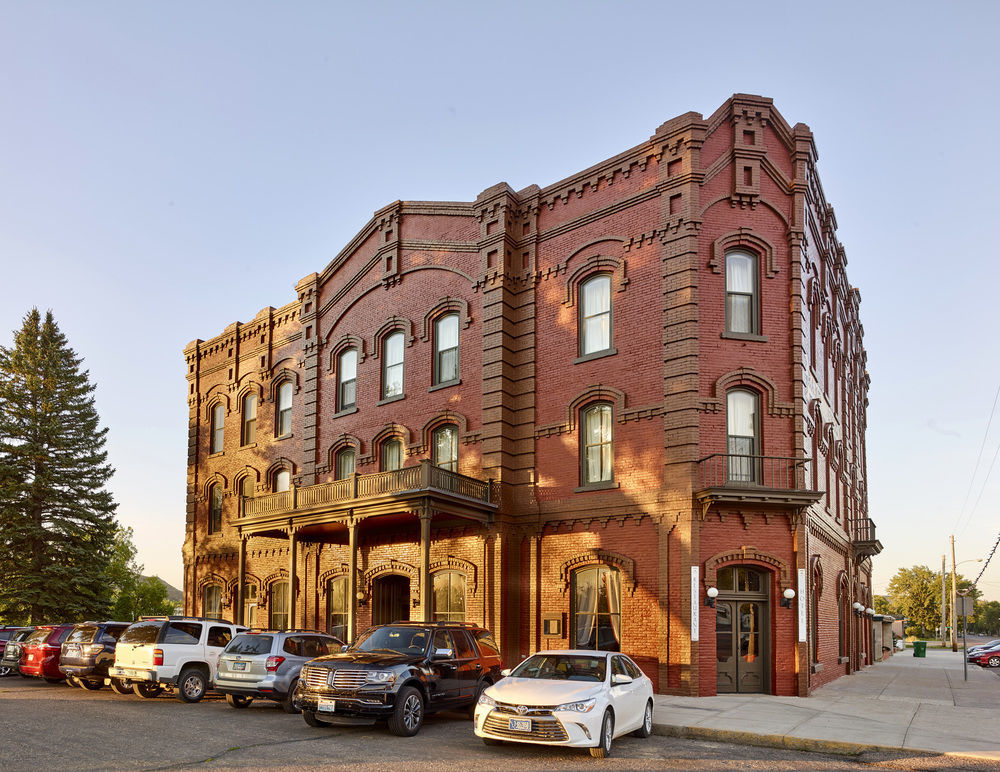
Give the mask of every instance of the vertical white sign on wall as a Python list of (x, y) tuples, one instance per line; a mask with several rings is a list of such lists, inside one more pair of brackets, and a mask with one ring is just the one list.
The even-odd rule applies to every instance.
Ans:
[(699, 566), (691, 566), (691, 641), (699, 641)]
[(807, 639), (808, 624), (807, 619), (807, 603), (806, 572), (806, 568), (799, 568), (797, 572), (798, 576), (798, 585), (797, 589), (798, 601), (798, 640), (804, 643)]

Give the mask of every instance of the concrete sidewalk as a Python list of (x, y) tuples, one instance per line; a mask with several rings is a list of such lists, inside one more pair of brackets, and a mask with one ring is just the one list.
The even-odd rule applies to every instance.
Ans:
[(826, 752), (854, 754), (870, 751), (898, 751), (952, 754), (1000, 762), (1000, 738), (996, 730), (1000, 723), (1000, 670), (988, 670), (970, 664), (967, 681), (963, 680), (963, 652), (928, 648), (927, 658), (914, 658), (910, 649), (855, 674), (840, 678), (805, 698), (762, 695), (733, 695), (698, 698), (655, 695), (654, 723), (657, 734)]

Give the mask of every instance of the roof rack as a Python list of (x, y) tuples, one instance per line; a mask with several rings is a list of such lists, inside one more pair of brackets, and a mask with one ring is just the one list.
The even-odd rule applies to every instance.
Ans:
[(483, 627), (480, 624), (471, 622), (443, 621), (437, 621), (425, 622), (414, 620), (397, 620), (388, 624), (397, 625), (406, 625), (440, 627), (451, 626), (477, 628)]
[(154, 616), (139, 616), (137, 621), (172, 621), (176, 620), (195, 621), (199, 621), (224, 624), (235, 624), (231, 621), (226, 619), (183, 615), (171, 615), (167, 616), (159, 615)]
[(284, 629), (256, 628), (249, 628), (243, 632), (255, 634), (270, 633), (307, 633), (325, 635), (331, 637), (336, 637), (331, 634), (320, 630), (306, 628)]

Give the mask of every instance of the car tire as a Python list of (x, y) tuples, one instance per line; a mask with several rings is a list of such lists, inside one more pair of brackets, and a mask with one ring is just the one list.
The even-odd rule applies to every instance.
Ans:
[(132, 686), (128, 682), (123, 679), (115, 678), (110, 678), (110, 686), (113, 692), (120, 695), (128, 695), (134, 693)]
[(231, 694), (226, 693), (225, 697), (227, 702), (231, 707), (239, 709), (247, 708), (252, 703), (253, 698), (248, 696)]
[(296, 678), (291, 683), (287, 695), (280, 703), (283, 710), (286, 714), (296, 714), (301, 711), (293, 705), (294, 694), (298, 684), (298, 679)]
[(475, 712), (481, 695), (490, 684), (485, 681), (481, 681), (477, 687), (474, 694), (474, 698), (468, 709), (468, 715), (471, 720), (475, 720)]
[(391, 733), (397, 736), (406, 737), (414, 736), (419, 730), (422, 724), (424, 713), (423, 699), (419, 691), (410, 685), (401, 689), (397, 695), (393, 712), (388, 720), (388, 727)]
[(330, 725), (328, 722), (318, 719), (314, 711), (303, 709), (301, 712), (305, 723), (311, 727), (317, 728), (322, 727), (326, 727)]
[(162, 688), (158, 683), (150, 682), (137, 682), (132, 685), (133, 692), (138, 696), (146, 699), (150, 699), (156, 697), (162, 692)]
[(610, 755), (614, 726), (614, 719), (609, 708), (605, 712), (602, 721), (598, 746), (590, 748), (590, 754), (596, 758), (606, 758)]
[(199, 667), (189, 667), (183, 669), (178, 680), (176, 694), (177, 698), (183, 702), (190, 703), (199, 702), (205, 695), (208, 689), (208, 679), (204, 671)]
[(990, 667), (1000, 667), (1000, 656), (990, 656), (987, 661), (987, 665)]
[(103, 688), (103, 681), (96, 681), (84, 679), (78, 679), (80, 688), (90, 691), (95, 691)]
[(0, 677), (5, 677), (11, 675), (13, 671), (13, 668), (9, 666), (0, 666)]
[(653, 704), (652, 700), (648, 701), (644, 710), (642, 726), (633, 732), (633, 735), (640, 738), (648, 738), (652, 733), (652, 726)]

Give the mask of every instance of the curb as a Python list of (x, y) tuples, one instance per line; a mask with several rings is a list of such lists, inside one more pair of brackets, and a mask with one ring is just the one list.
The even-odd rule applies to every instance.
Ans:
[(653, 729), (654, 734), (685, 739), (708, 740), (738, 744), (816, 752), (849, 756), (856, 756), (866, 752), (880, 752), (903, 753), (918, 755), (927, 754), (942, 755), (940, 751), (929, 751), (891, 746), (794, 737), (786, 735), (769, 735), (750, 732), (700, 727), (654, 724)]

